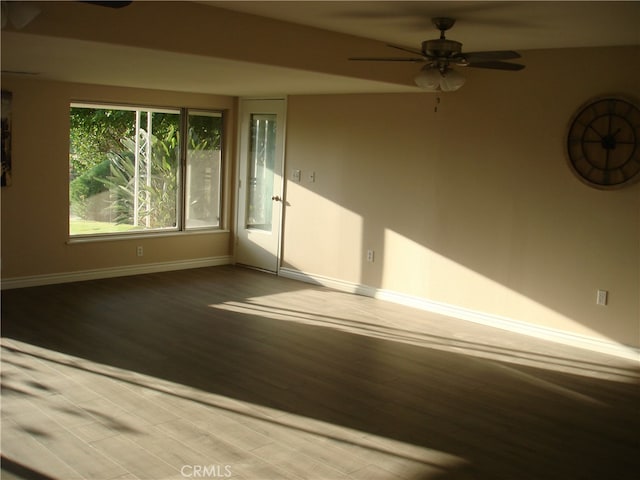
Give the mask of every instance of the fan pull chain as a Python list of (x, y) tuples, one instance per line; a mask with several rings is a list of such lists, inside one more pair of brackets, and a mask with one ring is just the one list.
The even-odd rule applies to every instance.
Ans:
[(440, 103), (440, 97), (438, 97), (440, 96), (436, 97), (436, 100), (434, 108), (434, 112), (437, 113), (438, 111), (438, 106)]

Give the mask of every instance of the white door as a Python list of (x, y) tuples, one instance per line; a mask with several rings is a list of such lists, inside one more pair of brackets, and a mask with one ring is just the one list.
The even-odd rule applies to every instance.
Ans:
[(240, 103), (240, 134), (236, 261), (241, 264), (277, 273), (279, 264), (281, 227), (283, 203), (283, 173), (285, 117), (285, 99), (242, 99)]

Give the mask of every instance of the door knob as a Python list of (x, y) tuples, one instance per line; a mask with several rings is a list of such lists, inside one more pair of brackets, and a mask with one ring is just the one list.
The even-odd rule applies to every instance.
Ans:
[(281, 201), (281, 198), (277, 195), (273, 196), (272, 195), (272, 200), (277, 201)]

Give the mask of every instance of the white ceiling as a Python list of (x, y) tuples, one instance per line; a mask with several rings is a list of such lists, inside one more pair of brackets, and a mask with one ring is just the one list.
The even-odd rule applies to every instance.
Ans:
[(431, 18), (444, 16), (456, 19), (456, 24), (447, 35), (463, 43), (468, 51), (509, 49), (516, 50), (628, 45), (640, 44), (640, 2), (634, 1), (485, 1), (241, 1), (223, 0), (198, 2), (237, 11), (382, 41), (417, 48), (423, 40), (437, 38), (438, 34), (431, 22)]
[(295, 69), (203, 56), (63, 38), (45, 37), (9, 32), (2, 34), (2, 72), (17, 72), (21, 76), (90, 84), (119, 86), (236, 96), (277, 95), (289, 95), (311, 93), (375, 93), (413, 91), (414, 88), (399, 85)]
[[(447, 37), (463, 42), (463, 51), (508, 49), (519, 50), (625, 45), (640, 45), (640, 1), (614, 2), (577, 2), (437, 1), (433, 2), (369, 1), (212, 1), (198, 3), (379, 41), (418, 48), (421, 41), (439, 35), (429, 20), (435, 16), (452, 16), (457, 22)], [(66, 81), (232, 95), (260, 95), (320, 93), (389, 92), (418, 91), (409, 82), (389, 82), (324, 71), (316, 72), (296, 67), (268, 65), (239, 59), (171, 52), (85, 40), (37, 35), (25, 27), (24, 31), (2, 31), (2, 71), (37, 73), (40, 77)], [(372, 72), (386, 68), (416, 68), (414, 64), (371, 65)], [(368, 55), (369, 52), (352, 51), (351, 56)], [(396, 56), (399, 52), (389, 49), (387, 55)], [(41, 16), (47, 16), (45, 3)], [(319, 52), (309, 51), (311, 57)], [(291, 42), (302, 41), (291, 37)]]

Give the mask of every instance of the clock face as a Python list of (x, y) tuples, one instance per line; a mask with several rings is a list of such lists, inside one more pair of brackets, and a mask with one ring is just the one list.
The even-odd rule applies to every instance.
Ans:
[(567, 146), (570, 165), (579, 178), (589, 185), (599, 188), (615, 188), (640, 179), (640, 110), (630, 101), (618, 98), (603, 98), (591, 102), (579, 110), (572, 121), (567, 140)]

